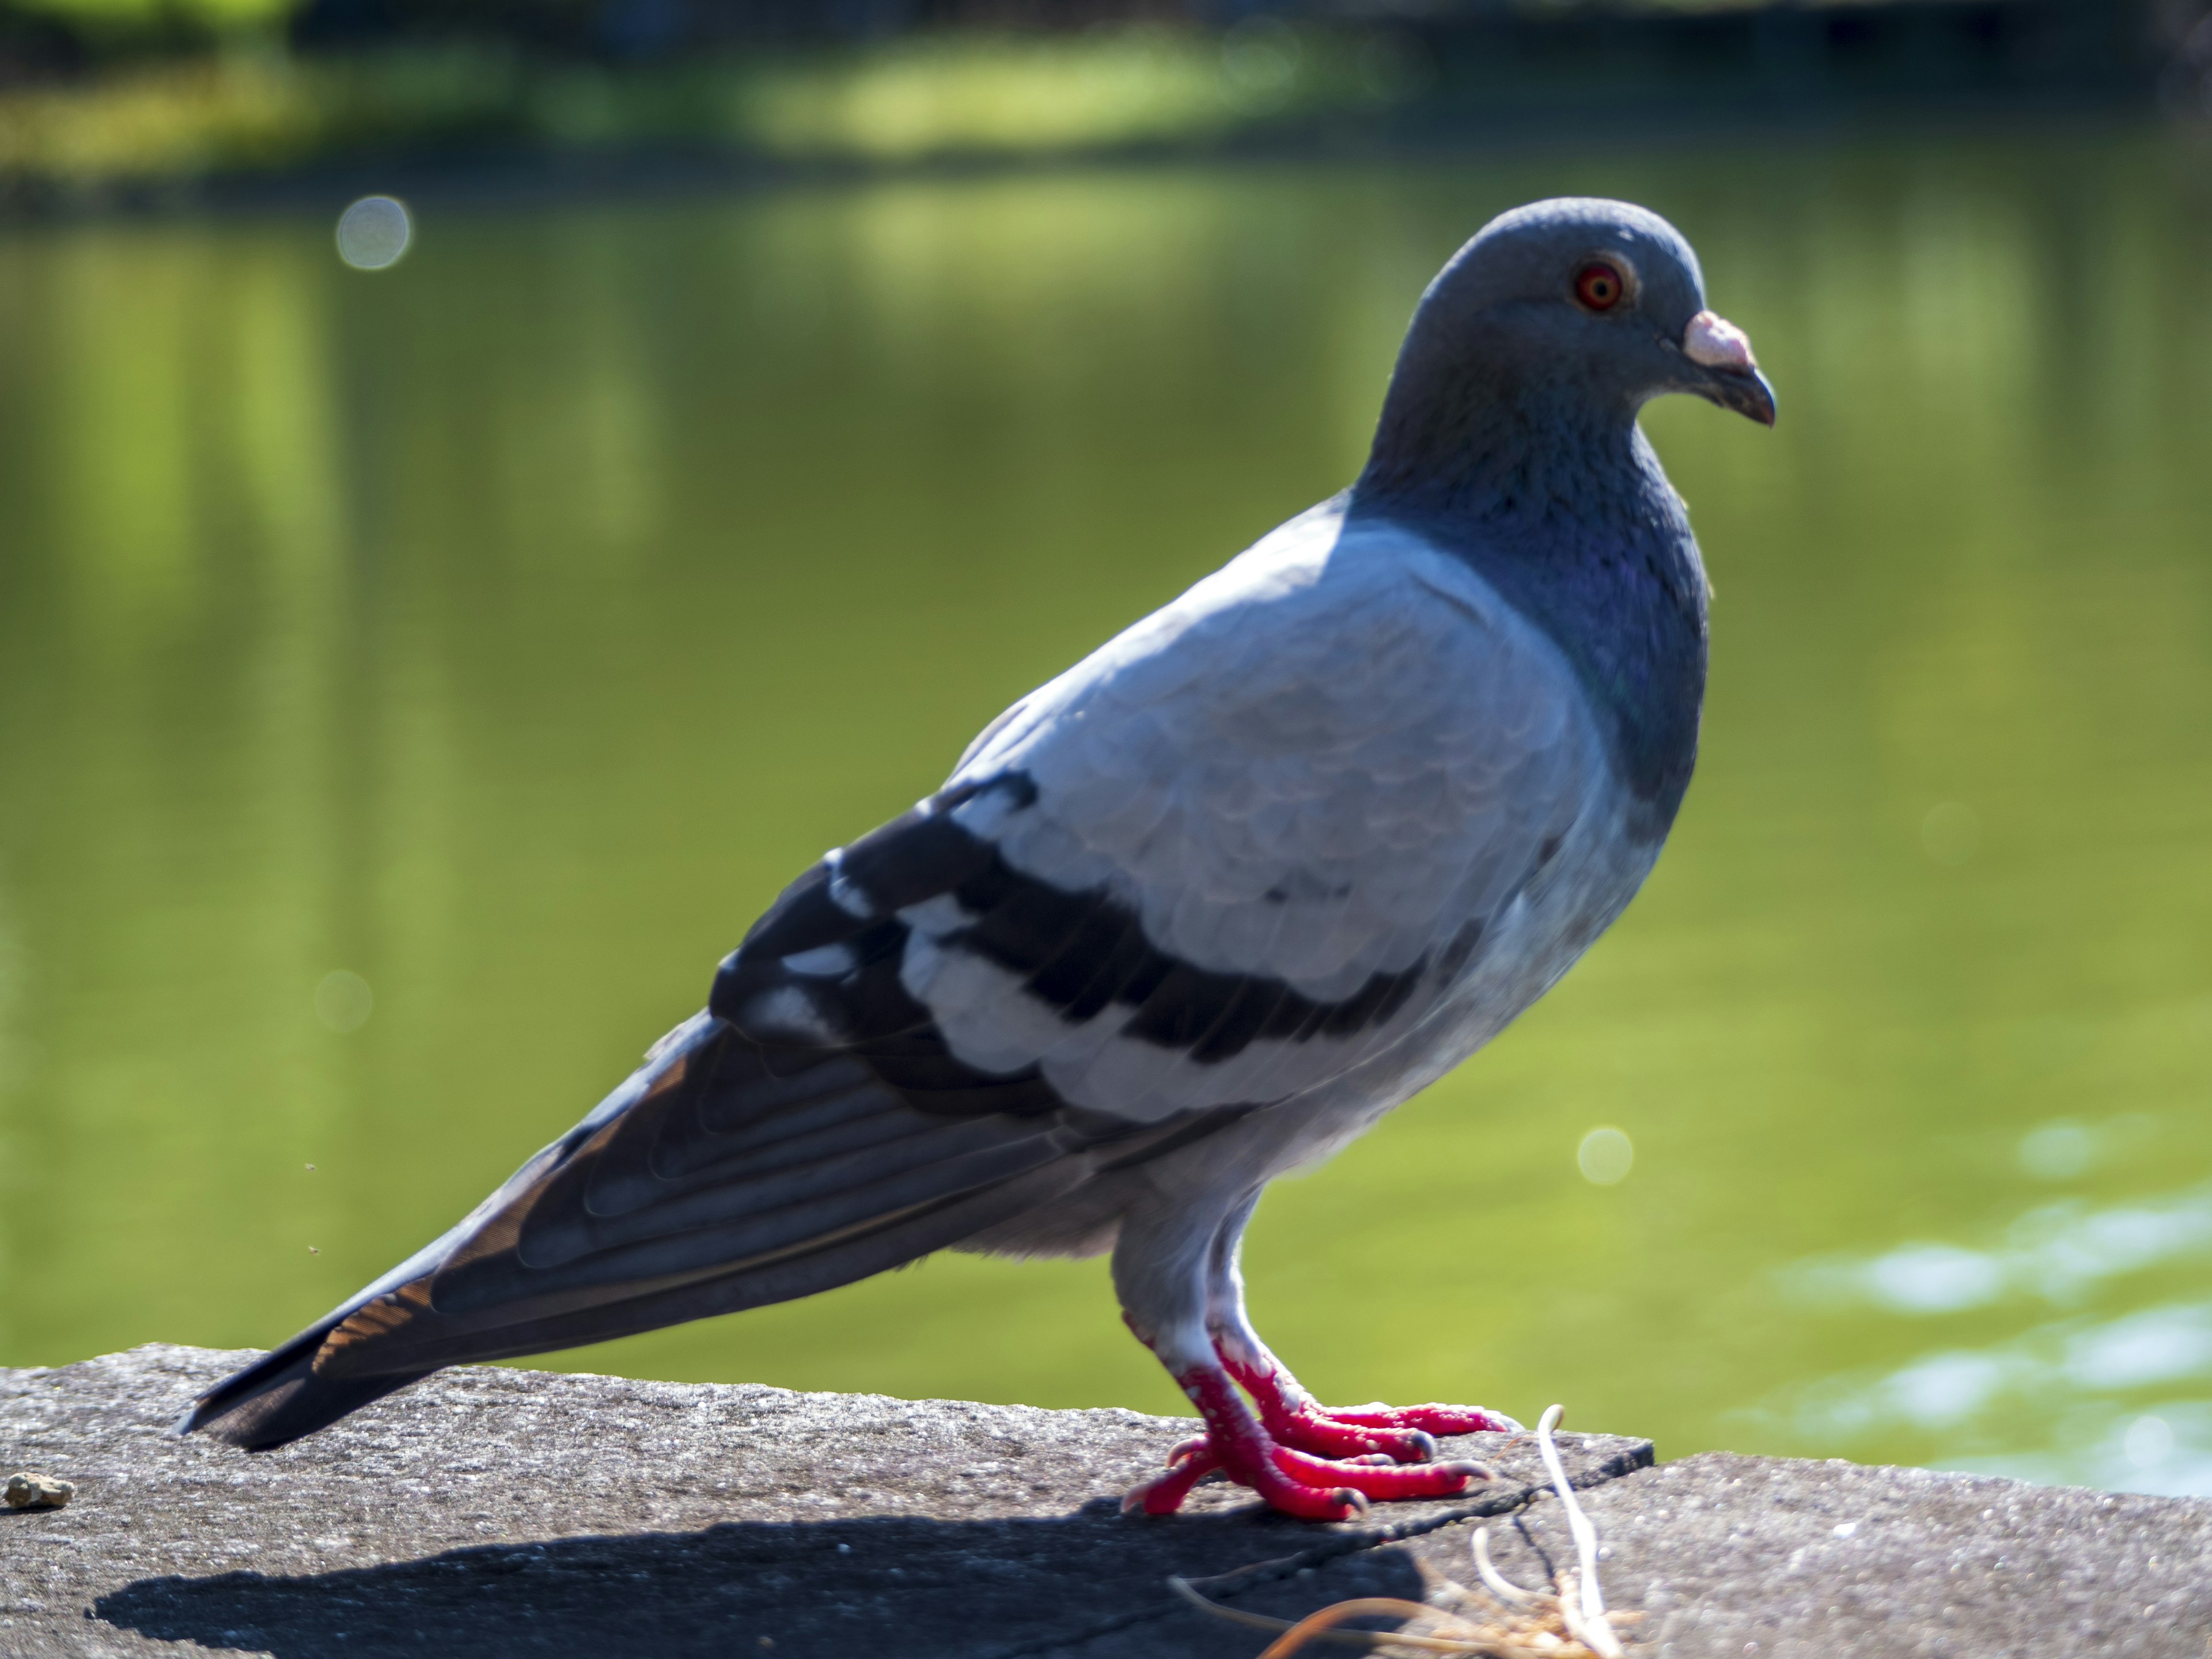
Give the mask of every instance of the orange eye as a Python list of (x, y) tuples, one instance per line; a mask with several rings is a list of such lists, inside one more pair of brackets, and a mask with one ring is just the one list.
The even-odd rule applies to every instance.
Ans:
[(1608, 311), (1618, 304), (1626, 293), (1626, 283), (1620, 272), (1610, 264), (1601, 261), (1594, 261), (1581, 268), (1575, 278), (1574, 289), (1577, 299), (1586, 308), (1597, 312)]

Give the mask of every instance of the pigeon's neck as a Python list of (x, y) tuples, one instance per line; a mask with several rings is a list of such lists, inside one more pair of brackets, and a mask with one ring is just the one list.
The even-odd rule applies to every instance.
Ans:
[(1541, 380), (1512, 372), (1510, 357), (1485, 368), (1444, 368), (1431, 354), (1413, 354), (1410, 341), (1382, 410), (1370, 455), (1358, 487), (1363, 495), (1384, 497), (1431, 512), (1491, 514), (1501, 510), (1540, 517), (1579, 519), (1609, 514), (1644, 481), (1645, 450), (1639, 453), (1636, 403), (1576, 380)]
[(1390, 520), (1468, 562), (1512, 605), (1551, 635), (1571, 663), (1613, 742), (1614, 757), (1649, 834), (1663, 836), (1679, 806), (1694, 763), (1706, 664), (1706, 580), (1684, 508), (1627, 407), (1602, 409), (1592, 399), (1583, 416), (1504, 402), (1462, 409), (1444, 431), (1392, 427), (1389, 409), (1369, 465), (1350, 494), (1346, 517)]

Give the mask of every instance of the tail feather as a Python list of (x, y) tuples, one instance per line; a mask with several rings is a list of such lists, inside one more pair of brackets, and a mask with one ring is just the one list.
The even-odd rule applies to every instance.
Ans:
[(285, 1445), (449, 1364), (520, 1357), (809, 1295), (884, 1271), (1063, 1203), (1109, 1160), (1118, 1170), (1234, 1121), (1243, 1110), (1178, 1115), (1147, 1127), (1107, 1116), (1103, 1125), (1020, 1108), (987, 1091), (983, 1104), (951, 1107), (940, 1091), (911, 1099), (882, 1077), (873, 1053), (828, 1042), (814, 1048), (761, 1039), (710, 1012), (695, 1018), (655, 1047), (639, 1072), (566, 1135), (543, 1150), (452, 1230), (297, 1336), (206, 1393), (178, 1425), (252, 1451)]
[(437, 1367), (391, 1374), (325, 1377), (314, 1374), (313, 1359), (336, 1319), (315, 1326), (232, 1376), (199, 1398), (175, 1425), (180, 1435), (204, 1431), (217, 1439), (250, 1452), (273, 1449), (321, 1429), (361, 1407), (419, 1380)]

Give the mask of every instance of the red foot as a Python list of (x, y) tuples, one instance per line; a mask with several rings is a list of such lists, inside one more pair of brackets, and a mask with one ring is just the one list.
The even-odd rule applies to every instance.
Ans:
[[(1285, 1437), (1255, 1419), (1224, 1370), (1201, 1365), (1176, 1378), (1206, 1423), (1207, 1433), (1175, 1449), (1168, 1473), (1128, 1494), (1122, 1509), (1164, 1515), (1176, 1510), (1199, 1480), (1218, 1468), (1258, 1493), (1275, 1509), (1306, 1518), (1338, 1522), (1366, 1510), (1369, 1500), (1452, 1496), (1489, 1471), (1471, 1462), (1393, 1466), (1388, 1455), (1371, 1452), (1357, 1462), (1331, 1461), (1283, 1443)], [(1302, 1436), (1338, 1427), (1316, 1414), (1293, 1419)]]
[(1323, 1407), (1311, 1399), (1287, 1374), (1271, 1364), (1247, 1364), (1223, 1352), (1220, 1356), (1230, 1374), (1252, 1395), (1267, 1432), (1279, 1443), (1328, 1457), (1380, 1453), (1401, 1462), (1428, 1462), (1437, 1455), (1436, 1437), (1483, 1431), (1516, 1431), (1521, 1425), (1508, 1418), (1477, 1407), (1429, 1405), (1397, 1408), (1381, 1406), (1347, 1409)]
[(1354, 1408), (1326, 1408), (1312, 1400), (1290, 1376), (1273, 1364), (1247, 1365), (1224, 1352), (1221, 1356), (1227, 1370), (1255, 1400), (1263, 1425), (1275, 1439), (1308, 1451), (1336, 1455), (1379, 1452), (1400, 1461), (1425, 1461), (1436, 1455), (1435, 1437), (1483, 1431), (1519, 1431), (1521, 1425), (1510, 1419), (1480, 1407), (1431, 1404), (1398, 1408), (1377, 1405)]

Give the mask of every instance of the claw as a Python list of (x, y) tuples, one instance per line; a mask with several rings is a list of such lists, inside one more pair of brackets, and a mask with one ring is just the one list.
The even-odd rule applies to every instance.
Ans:
[(1170, 1451), (1166, 1459), (1167, 1465), (1171, 1468), (1186, 1457), (1206, 1449), (1208, 1445), (1208, 1437), (1203, 1433), (1182, 1441)]

